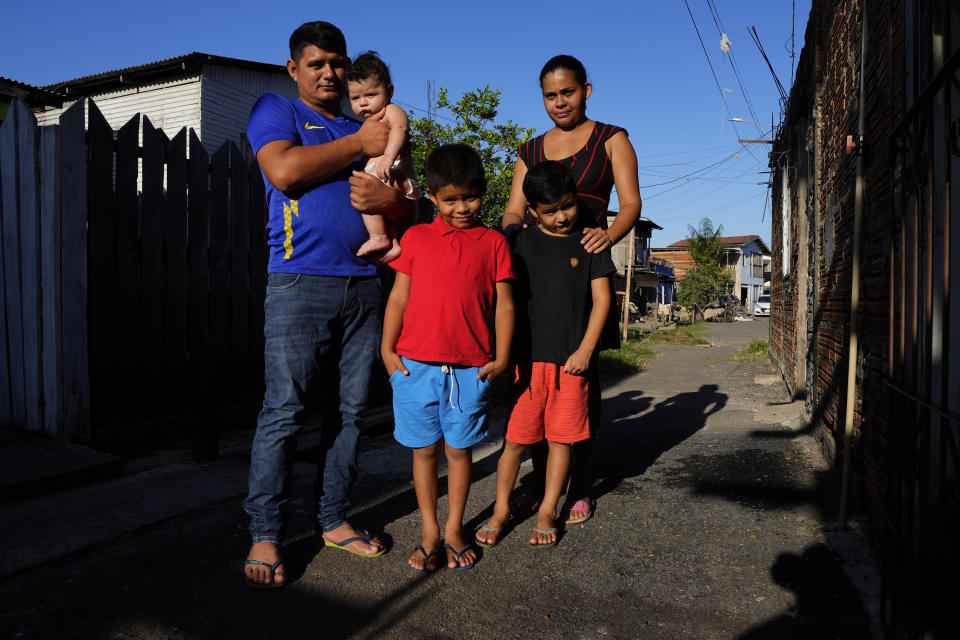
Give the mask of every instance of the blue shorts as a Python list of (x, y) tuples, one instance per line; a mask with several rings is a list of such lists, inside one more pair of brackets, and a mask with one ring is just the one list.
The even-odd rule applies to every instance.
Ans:
[(476, 379), (480, 368), (454, 364), (425, 363), (407, 358), (401, 359), (411, 375), (406, 376), (397, 369), (391, 377), (396, 440), (405, 447), (418, 448), (436, 444), (442, 437), (451, 448), (464, 449), (474, 446), (487, 436), (487, 405), (491, 383)]

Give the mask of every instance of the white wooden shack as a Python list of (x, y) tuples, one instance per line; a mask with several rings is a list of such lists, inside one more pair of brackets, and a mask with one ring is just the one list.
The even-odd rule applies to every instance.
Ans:
[(206, 151), (211, 154), (227, 141), (234, 141), (241, 149), (245, 148), (245, 132), (251, 107), (263, 93), (272, 92), (294, 99), (298, 96), (296, 87), (284, 66), (194, 52), (184, 55), (141, 65), (67, 80), (43, 87), (48, 91), (65, 96), (66, 100), (61, 107), (37, 107), (34, 112), (41, 126), (56, 124), (60, 115), (77, 100), (86, 97), (92, 98), (112, 128), (117, 130), (138, 113), (147, 116), (154, 127), (161, 129), (171, 138), (183, 127), (192, 128), (200, 139)]

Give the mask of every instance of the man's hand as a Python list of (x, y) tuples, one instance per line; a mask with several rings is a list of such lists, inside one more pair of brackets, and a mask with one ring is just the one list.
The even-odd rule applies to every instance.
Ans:
[(571, 375), (584, 375), (588, 369), (591, 357), (591, 353), (579, 349), (571, 354), (564, 365), (564, 372)]
[(409, 376), (409, 371), (404, 365), (401, 358), (395, 351), (387, 352), (382, 351), (381, 353), (385, 367), (389, 377), (393, 375), (393, 373), (399, 370), (403, 374), (401, 375)]
[(365, 213), (384, 214), (396, 207), (398, 202), (405, 200), (401, 194), (385, 184), (373, 175), (358, 171), (354, 171), (352, 177), (348, 180), (351, 186), (350, 197), (351, 204), (357, 211)]
[(492, 382), (504, 372), (507, 368), (509, 363), (507, 362), (492, 361), (485, 364), (477, 374), (477, 379)]
[(388, 124), (381, 122), (385, 113), (385, 108), (376, 114), (365, 120), (362, 124), (361, 128), (353, 135), (356, 136), (362, 150), (362, 155), (369, 157), (375, 157), (380, 155), (384, 152), (389, 138), (390, 128)]

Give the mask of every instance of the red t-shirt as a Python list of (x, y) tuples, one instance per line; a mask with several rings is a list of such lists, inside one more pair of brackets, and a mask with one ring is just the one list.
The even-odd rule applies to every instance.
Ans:
[(389, 266), (411, 277), (411, 288), (396, 349), (398, 354), (419, 361), (481, 366), (492, 360), (494, 351), (495, 283), (514, 278), (509, 248), (502, 233), (482, 227), (461, 230), (449, 226), (438, 215), (432, 223), (420, 224), (409, 229), (401, 238), (402, 254)]

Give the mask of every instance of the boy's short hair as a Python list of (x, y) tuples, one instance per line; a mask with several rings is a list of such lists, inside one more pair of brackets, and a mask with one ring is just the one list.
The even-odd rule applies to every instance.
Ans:
[(577, 186), (570, 173), (561, 163), (556, 161), (546, 160), (535, 165), (528, 170), (522, 185), (522, 191), (530, 207), (535, 207), (539, 204), (551, 204), (557, 202), (566, 195), (570, 194), (577, 195)]
[(428, 189), (434, 194), (442, 187), (452, 185), (474, 189), (481, 193), (485, 192), (486, 186), (486, 178), (482, 161), (478, 153), (471, 147), (465, 144), (458, 143), (444, 145), (434, 150), (427, 159), (424, 172)]
[(291, 35), (289, 40), (290, 56), (293, 61), (299, 61), (304, 49), (308, 46), (312, 45), (329, 52), (334, 52), (346, 57), (346, 45), (344, 36), (338, 27), (328, 22), (322, 21), (314, 21), (302, 24)]
[(388, 67), (382, 60), (375, 51), (370, 50), (362, 53), (357, 56), (346, 70), (344, 74), (344, 80), (347, 82), (353, 82), (362, 81), (371, 78), (376, 78), (385, 87), (392, 84)]

